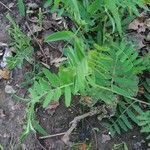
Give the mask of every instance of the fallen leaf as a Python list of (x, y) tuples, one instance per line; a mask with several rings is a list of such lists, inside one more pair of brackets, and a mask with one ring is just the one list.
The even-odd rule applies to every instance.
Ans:
[(65, 57), (60, 57), (58, 58), (54, 58), (51, 62), (51, 66), (53, 64), (57, 67), (59, 67), (62, 62), (67, 60), (67, 58)]
[(139, 88), (138, 92), (141, 94), (144, 94), (144, 87), (143, 86), (139, 87)]
[(52, 110), (50, 109), (55, 109), (59, 106), (59, 102), (54, 102), (50, 103), (50, 104), (46, 109), (46, 110), (48, 109)]
[(138, 34), (135, 32), (133, 32), (126, 35), (127, 42), (128, 41), (132, 42), (136, 49), (140, 49), (146, 46), (144, 42), (145, 36), (139, 33)]
[(130, 24), (129, 23), (128, 29), (135, 30), (139, 33), (147, 31), (146, 30), (146, 26), (144, 22), (145, 21), (143, 21), (139, 18), (134, 19)]
[(80, 144), (78, 149), (81, 150), (87, 150), (87, 147), (85, 143), (81, 143), (83, 144)]
[(0, 70), (0, 77), (6, 80), (8, 80), (10, 77), (10, 71), (5, 68), (2, 70)]
[(93, 101), (91, 97), (89, 96), (82, 96), (81, 101), (83, 104), (88, 105), (92, 105), (93, 103)]

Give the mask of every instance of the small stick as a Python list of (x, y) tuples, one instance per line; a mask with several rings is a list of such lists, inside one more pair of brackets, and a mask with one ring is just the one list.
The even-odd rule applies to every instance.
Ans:
[(103, 105), (102, 104), (101, 108), (96, 107), (89, 112), (79, 116), (75, 117), (71, 123), (72, 125), (71, 126), (62, 138), (62, 141), (66, 144), (70, 143), (69, 142), (69, 137), (72, 132), (76, 127), (78, 122), (83, 119), (89, 116), (92, 116), (98, 114), (102, 114), (103, 117), (105, 113), (106, 115), (107, 113), (105, 109), (105, 106)]
[(67, 133), (66, 132), (62, 132), (64, 133), (61, 133), (50, 135), (39, 137), (39, 139), (43, 139), (50, 138), (63, 135)]
[(105, 110), (105, 105), (101, 105), (103, 106), (95, 107), (90, 111), (89, 112), (82, 115), (78, 116), (73, 119), (74, 120), (70, 122), (71, 126), (66, 132), (56, 134), (40, 137), (39, 138), (39, 139), (43, 139), (59, 136), (64, 135), (61, 139), (64, 143), (68, 145), (69, 143), (69, 137), (72, 132), (76, 127), (78, 122), (85, 118), (89, 116), (92, 116), (97, 114), (101, 115), (101, 119), (106, 117), (107, 113), (106, 108)]
[(1, 6), (2, 5), (11, 12), (13, 11), (3, 3), (0, 1)]

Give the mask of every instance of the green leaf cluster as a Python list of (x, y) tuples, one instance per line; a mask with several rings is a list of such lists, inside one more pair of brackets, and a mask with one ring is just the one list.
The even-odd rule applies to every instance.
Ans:
[(137, 117), (138, 121), (138, 125), (141, 126), (141, 132), (144, 133), (148, 134), (147, 138), (146, 138), (148, 141), (148, 146), (150, 146), (150, 111), (149, 110), (145, 112), (144, 112), (140, 115)]
[(91, 31), (93, 27), (95, 27), (97, 23), (97, 29), (98, 27), (99, 29), (102, 24), (107, 24), (108, 27), (110, 24), (114, 32), (116, 29), (119, 33), (121, 37), (123, 33), (122, 24), (123, 15), (127, 12), (129, 12), (130, 16), (134, 16), (132, 14), (139, 15), (138, 7), (143, 8), (146, 10), (148, 10), (146, 6), (145, 5), (143, 0), (129, 1), (131, 0), (88, 0), (84, 1), (78, 0), (57, 0), (51, 1), (53, 0), (47, 0), (45, 4), (45, 7), (51, 6), (51, 12), (56, 12), (60, 15), (63, 13), (67, 13), (68, 16), (80, 26), (83, 26), (87, 31)]
[[(47, 0), (44, 7), (51, 6), (51, 12), (57, 12), (59, 16), (63, 13), (71, 18), (77, 24), (77, 29), (71, 29), (74, 31), (63, 31), (57, 32), (45, 37), (45, 43), (53, 42), (62, 40), (67, 42), (63, 50), (64, 56), (68, 59), (60, 65), (56, 74), (47, 69), (42, 69), (42, 75), (37, 77), (33, 85), (29, 90), (30, 95), (29, 108), (29, 112), (27, 124), (27, 128), (25, 135), (29, 132), (30, 128), (33, 131), (36, 127), (41, 133), (42, 128), (37, 124), (34, 128), (34, 119), (35, 121), (34, 108), (37, 103), (39, 103), (45, 108), (53, 101), (57, 101), (62, 97), (64, 97), (65, 104), (68, 108), (71, 104), (72, 97), (75, 95), (87, 96), (91, 97), (93, 101), (93, 105), (98, 101), (107, 105), (113, 108), (117, 108), (115, 116), (105, 123), (106, 126), (113, 136), (116, 133), (121, 134), (121, 131), (127, 131), (128, 129), (132, 129), (132, 122), (139, 124), (137, 116), (144, 113), (140, 105), (141, 101), (135, 98), (138, 92), (139, 76), (137, 76), (145, 71), (149, 70), (149, 65), (150, 59), (149, 55), (144, 56), (140, 56), (132, 44), (121, 38), (109, 36), (116, 31), (122, 38), (123, 32), (122, 23), (122, 18), (126, 12), (129, 16), (139, 15), (138, 7), (147, 9), (142, 0), (131, 1), (129, 0), (88, 0), (84, 1), (76, 0)], [(25, 58), (21, 57), (23, 53), (22, 51), (19, 57), (20, 47), (24, 50), (32, 47), (29, 46), (30, 40), (22, 46), (17, 43), (18, 53), (19, 58)], [(14, 27), (13, 32), (16, 32), (17, 27), (12, 21)], [(19, 38), (15, 36), (15, 42)], [(22, 32), (18, 31), (18, 34)], [(16, 60), (18, 58), (16, 54)]]
[(117, 111), (115, 115), (116, 116), (110, 119), (105, 124), (104, 122), (105, 127), (109, 130), (110, 133), (113, 137), (116, 133), (118, 134), (122, 134), (120, 133), (125, 132), (129, 130), (129, 129), (133, 129), (133, 127), (132, 122), (133, 122), (138, 125), (138, 121), (139, 122), (137, 118), (137, 115), (141, 115), (144, 112), (140, 106), (134, 101), (129, 99), (125, 99), (120, 102), (119, 102), (117, 107)]
[(26, 60), (31, 63), (32, 61), (33, 47), (31, 45), (31, 38), (27, 36), (21, 31), (19, 27), (14, 21), (9, 14), (6, 16), (12, 25), (9, 29), (8, 32), (11, 38), (11, 45), (10, 45), (15, 51), (15, 56), (13, 57), (14, 56), (10, 57), (7, 57), (7, 64), (9, 69), (12, 69), (16, 67), (21, 68), (23, 64), (23, 61)]

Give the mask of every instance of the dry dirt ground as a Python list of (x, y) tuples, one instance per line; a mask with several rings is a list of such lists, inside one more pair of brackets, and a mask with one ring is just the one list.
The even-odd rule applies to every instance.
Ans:
[[(11, 94), (6, 93), (6, 86), (9, 85), (15, 90), (19, 90), (20, 95), (24, 95), (26, 91), (25, 89), (19, 89), (19, 85), (23, 82), (23, 76), (28, 70), (28, 65), (20, 69), (14, 69), (11, 74), (11, 79), (7, 80), (0, 79), (0, 143), (5, 150), (44, 150), (42, 149), (51, 150), (58, 150), (73, 149), (86, 150), (85, 143), (91, 143), (92, 146), (88, 149), (93, 150), (112, 150), (114, 144), (118, 144), (122, 142), (127, 143), (129, 150), (147, 150), (146, 143), (143, 136), (139, 133), (139, 129), (135, 126), (133, 131), (114, 137), (112, 140), (104, 128), (102, 130), (101, 124), (96, 117), (88, 118), (79, 123), (76, 129), (71, 136), (71, 140), (75, 143), (72, 148), (65, 146), (61, 140), (61, 136), (57, 136), (53, 138), (49, 138), (44, 140), (40, 140), (37, 138), (41, 135), (31, 133), (23, 143), (19, 143), (19, 139), (22, 132), (25, 119), (26, 106), (25, 103), (18, 102), (14, 99), (13, 99)], [(64, 132), (69, 129), (69, 124), (73, 119), (77, 115), (84, 113), (84, 109), (78, 103), (78, 97), (75, 97), (72, 107), (68, 109), (66, 108), (61, 99), (59, 106), (54, 110), (44, 110), (38, 105), (36, 110), (37, 118), (42, 126), (44, 127), (49, 134), (54, 134)], [(9, 11), (4, 7), (0, 3), (0, 42), (8, 44), (10, 43), (10, 40), (6, 30), (9, 27), (9, 23), (5, 16)], [(15, 20), (18, 24), (22, 25), (21, 28), (26, 31), (25, 27), (21, 24), (26, 20), (19, 17), (17, 9), (15, 0), (0, 0), (7, 6), (12, 5), (10, 13), (14, 16)], [(59, 54), (58, 50), (50, 49), (49, 52), (54, 54), (56, 58)], [(41, 3), (39, 0), (35, 1), (29, 0), (25, 2), (34, 2), (40, 5)], [(49, 30), (48, 33), (55, 32)], [(95, 130), (98, 129), (99, 131)]]

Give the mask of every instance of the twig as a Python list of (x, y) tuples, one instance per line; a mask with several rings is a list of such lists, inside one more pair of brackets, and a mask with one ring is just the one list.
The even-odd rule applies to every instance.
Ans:
[(40, 147), (44, 150), (46, 150), (46, 148), (42, 145), (38, 139), (36, 134), (34, 134), (35, 137), (38, 142)]
[(50, 135), (39, 137), (39, 139), (43, 139), (50, 138), (63, 135), (67, 133), (66, 132), (62, 132), (64, 133), (61, 133)]
[(92, 116), (98, 114), (99, 114), (103, 117), (102, 118), (107, 114), (106, 108), (105, 110), (105, 105), (103, 105), (99, 107), (96, 107), (89, 112), (79, 116), (75, 117), (71, 123), (71, 127), (69, 129), (62, 138), (62, 141), (66, 144), (70, 143), (69, 142), (69, 137), (72, 132), (76, 127), (78, 122), (83, 119), (87, 117)]
[(11, 12), (13, 11), (3, 3), (0, 1), (1, 6), (2, 5)]
[(92, 116), (97, 114), (101, 115), (101, 119), (102, 118), (106, 117), (107, 112), (105, 108), (105, 105), (101, 105), (103, 106), (93, 107), (95, 108), (91, 109), (91, 111), (82, 115), (78, 116), (73, 119), (74, 120), (70, 122), (71, 126), (66, 132), (56, 134), (50, 135), (39, 137), (39, 139), (43, 139), (50, 138), (58, 136), (65, 135), (62, 137), (62, 141), (66, 144), (68, 145), (70, 137), (69, 139), (69, 137), (72, 132), (76, 127), (78, 122), (79, 122), (83, 119), (87, 117)]

